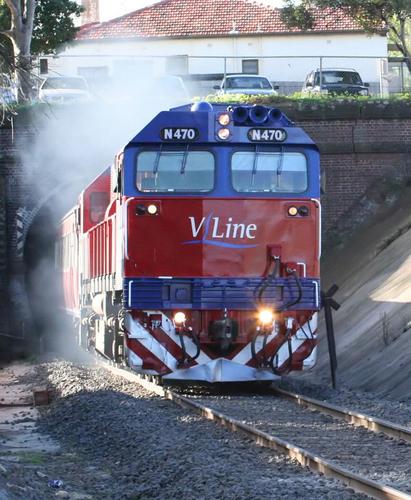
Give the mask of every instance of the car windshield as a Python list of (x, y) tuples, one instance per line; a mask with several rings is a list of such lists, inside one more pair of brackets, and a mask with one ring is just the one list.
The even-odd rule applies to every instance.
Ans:
[(81, 78), (62, 78), (47, 78), (42, 86), (42, 89), (68, 89), (83, 90), (87, 90), (87, 86), (85, 81)]
[[(322, 84), (341, 84), (362, 85), (362, 81), (358, 73), (351, 71), (322, 71)], [(316, 73), (316, 80), (315, 85), (320, 85), (320, 73)]]
[(139, 154), (137, 158), (137, 187), (140, 191), (147, 192), (180, 192), (184, 191), (193, 192), (203, 192), (212, 191), (214, 184), (214, 157), (211, 152), (203, 151), (186, 151), (144, 151)]
[(225, 84), (225, 88), (230, 89), (272, 89), (270, 82), (266, 78), (260, 77), (244, 77), (240, 76), (238, 77), (232, 77), (226, 78)]
[(271, 192), (294, 193), (301, 193), (307, 190), (308, 179), (307, 176), (307, 163), (306, 158), (303, 154), (295, 152), (260, 152), (242, 151), (233, 154), (231, 167), (232, 171), (232, 179), (234, 190), (241, 192)]

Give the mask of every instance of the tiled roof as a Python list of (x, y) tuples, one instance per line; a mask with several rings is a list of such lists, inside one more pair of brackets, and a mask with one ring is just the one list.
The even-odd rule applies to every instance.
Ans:
[[(225, 36), (235, 33), (241, 35), (302, 32), (298, 29), (290, 29), (282, 22), (280, 9), (275, 8), (248, 0), (164, 0), (158, 3), (104, 23), (84, 26), (77, 33), (77, 40), (148, 38), (171, 38)], [(315, 27), (308, 32), (363, 31), (357, 23), (342, 12), (322, 9), (315, 14), (316, 20)]]

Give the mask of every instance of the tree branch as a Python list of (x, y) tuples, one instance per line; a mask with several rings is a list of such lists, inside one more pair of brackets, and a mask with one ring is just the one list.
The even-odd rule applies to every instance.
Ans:
[(37, 3), (37, 0), (26, 0), (25, 9), (25, 21), (27, 25), (26, 29), (31, 32), (33, 31), (34, 17), (34, 15)]
[(11, 30), (0, 30), (0, 35), (2, 35), (6, 37), (10, 40), (12, 41), (14, 36), (14, 32)]
[(21, 9), (19, 0), (4, 0), (4, 2), (9, 9), (13, 17), (18, 17)]

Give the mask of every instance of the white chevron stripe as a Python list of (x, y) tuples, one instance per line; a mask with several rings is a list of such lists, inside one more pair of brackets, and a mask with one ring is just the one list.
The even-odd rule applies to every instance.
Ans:
[[(127, 313), (126, 318), (126, 329), (129, 334), (129, 338), (135, 339), (151, 352), (171, 370), (173, 371), (177, 370), (177, 359), (145, 329), (138, 320), (133, 319), (131, 315)], [(179, 347), (180, 345), (178, 336), (175, 332), (173, 322), (165, 315), (160, 311), (145, 311), (152, 314), (161, 315), (161, 328)], [(297, 330), (297, 334), (292, 337), (291, 344), (293, 353), (300, 347), (307, 338), (306, 334), (310, 337), (310, 331), (306, 322), (301, 329)], [(249, 343), (231, 360), (240, 364), (245, 364), (252, 359), (251, 343)], [(284, 364), (289, 357), (287, 342), (278, 350), (276, 366), (280, 366)], [(197, 348), (193, 341), (187, 337), (184, 338), (188, 355), (194, 356), (197, 350)], [(207, 363), (212, 360), (201, 350), (200, 356), (195, 360), (199, 364)], [(263, 335), (257, 337), (255, 344), (255, 353), (261, 352), (263, 345)], [(311, 329), (314, 334), (316, 332), (318, 320), (318, 316), (316, 312), (310, 322)], [(277, 333), (273, 332), (267, 338), (267, 343), (276, 337)], [(134, 363), (138, 365), (140, 363), (140, 359), (133, 359)], [(304, 335), (303, 328), (306, 333)]]
[[(232, 361), (242, 364), (246, 364), (248, 362), (252, 359), (251, 342), (250, 342), (234, 357)], [(256, 353), (260, 352), (263, 346), (263, 335), (259, 335), (255, 342), (255, 351)], [(267, 338), (267, 343), (273, 339), (277, 335), (275, 332), (270, 334)]]
[[(301, 345), (303, 341), (307, 340), (307, 336), (311, 338), (310, 330), (307, 322), (300, 328), (292, 338), (292, 353)], [(252, 360), (251, 343), (250, 341), (233, 359), (233, 361), (244, 364)], [(285, 345), (281, 347), (278, 353), (279, 358), (279, 367), (288, 357), (288, 347), (286, 343)], [(318, 326), (318, 313), (314, 313), (309, 323), (314, 336)], [(257, 337), (255, 344), (255, 351), (257, 354), (262, 350), (263, 342), (263, 335)], [(271, 341), (276, 335), (274, 332), (267, 337), (267, 343)], [(286, 358), (282, 362), (281, 359), (286, 354)]]
[[(274, 366), (281, 367), (289, 358), (288, 344), (286, 341), (286, 343), (282, 345), (277, 354), (276, 359), (274, 363)], [(294, 335), (291, 340), (292, 352), (293, 353), (303, 344), (306, 339), (302, 340), (296, 339)]]
[(296, 338), (301, 340), (305, 340), (308, 338), (306, 337), (311, 338), (311, 331), (314, 335), (316, 333), (318, 326), (318, 312), (314, 313), (311, 319), (300, 328), (297, 331), (295, 335)]
[[(162, 322), (161, 328), (164, 332), (168, 336), (181, 348), (181, 345), (179, 337), (175, 330), (174, 326), (173, 321), (169, 319), (166, 315), (159, 311), (155, 311), (154, 314), (161, 314)], [(184, 336), (184, 341), (187, 353), (191, 356), (195, 356), (197, 352), (197, 347), (193, 340), (188, 337), (189, 336)], [(208, 363), (212, 359), (201, 350), (198, 357), (195, 361), (199, 364)]]
[(143, 327), (138, 321), (133, 319), (130, 314), (126, 314), (125, 321), (126, 329), (131, 339), (135, 339), (151, 352), (171, 370), (173, 371), (177, 369), (177, 360), (146, 330)]

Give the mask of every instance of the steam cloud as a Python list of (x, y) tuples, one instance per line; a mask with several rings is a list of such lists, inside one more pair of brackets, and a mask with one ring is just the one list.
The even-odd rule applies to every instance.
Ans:
[(59, 219), (75, 204), (80, 193), (89, 182), (112, 163), (115, 154), (126, 145), (129, 140), (161, 110), (188, 102), (188, 97), (183, 95), (174, 80), (141, 78), (131, 80), (127, 78), (113, 82), (105, 82), (105, 88), (96, 89), (91, 103), (77, 103), (54, 106), (45, 105), (35, 113), (32, 122), (35, 132), (33, 142), (20, 148), (25, 173), (32, 190), (31, 198), (39, 200), (40, 210), (29, 231), (25, 247), (26, 281), (34, 322), (34, 328), (31, 336), (34, 351), (43, 346), (70, 357), (75, 351), (72, 325), (58, 312), (62, 305), (62, 292), (54, 261), (54, 244)]

